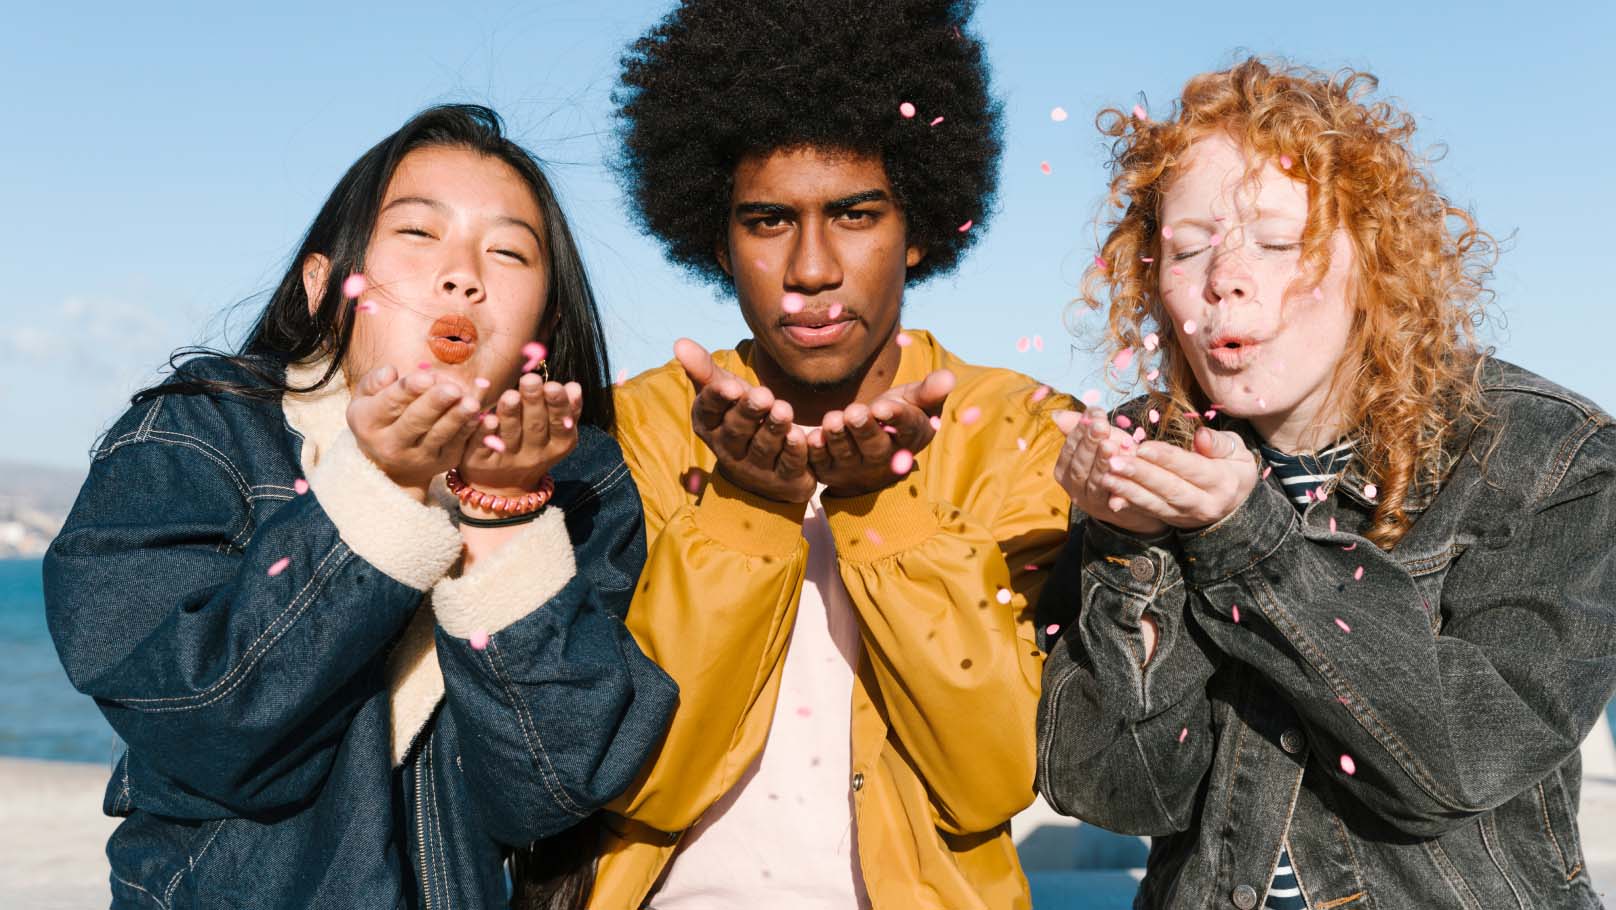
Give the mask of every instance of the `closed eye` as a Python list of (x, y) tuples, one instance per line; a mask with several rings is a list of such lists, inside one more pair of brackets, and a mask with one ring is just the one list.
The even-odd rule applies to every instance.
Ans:
[(526, 256), (517, 251), (508, 249), (496, 249), (491, 252), (509, 257), (522, 264), (528, 264), (528, 260)]

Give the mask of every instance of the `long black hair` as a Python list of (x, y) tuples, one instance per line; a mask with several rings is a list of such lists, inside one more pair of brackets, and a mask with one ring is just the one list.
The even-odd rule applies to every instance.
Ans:
[[(529, 152), (506, 136), (498, 113), (480, 105), (450, 104), (425, 109), (361, 156), (339, 180), (309, 228), (268, 303), (239, 350), (232, 354), (201, 347), (182, 348), (169, 358), (174, 377), (163, 384), (140, 391), (131, 399), (135, 405), (163, 394), (223, 393), (270, 399), (288, 391), (305, 392), (324, 387), (338, 371), (351, 343), (356, 302), (346, 298), (342, 290), (344, 276), (364, 271), (364, 258), (386, 190), (400, 162), (412, 151), (433, 146), (465, 149), (509, 164), (528, 184), (541, 213), (550, 277), (544, 329), (548, 329), (549, 374), (561, 381), (577, 381), (583, 388), (581, 421), (609, 431), (614, 422), (609, 363), (596, 302), (578, 249), (555, 194), (540, 164)], [(187, 360), (202, 355), (224, 357), (254, 380), (237, 384), (195, 375), (186, 369)], [(331, 355), (331, 366), (318, 382), (308, 388), (290, 389), (285, 382), (285, 366), (318, 355)], [(312, 315), (303, 279), (304, 263), (314, 254), (325, 256), (330, 265), (324, 293)]]

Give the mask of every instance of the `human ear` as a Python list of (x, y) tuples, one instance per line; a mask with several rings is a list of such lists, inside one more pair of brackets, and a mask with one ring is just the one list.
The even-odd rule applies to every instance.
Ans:
[(308, 309), (311, 316), (315, 314), (325, 293), (331, 269), (330, 259), (322, 254), (314, 253), (307, 256), (302, 265), (302, 278), (307, 300)]

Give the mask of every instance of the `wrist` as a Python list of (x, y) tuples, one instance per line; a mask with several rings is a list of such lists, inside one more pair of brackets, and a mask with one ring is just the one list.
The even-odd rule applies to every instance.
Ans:
[(459, 500), (458, 509), (463, 516), (481, 520), (503, 519), (536, 514), (548, 503), (554, 493), (554, 482), (546, 473), (530, 485), (518, 487), (492, 487), (472, 484), (463, 479), (457, 469), (447, 473), (445, 480), (449, 490)]

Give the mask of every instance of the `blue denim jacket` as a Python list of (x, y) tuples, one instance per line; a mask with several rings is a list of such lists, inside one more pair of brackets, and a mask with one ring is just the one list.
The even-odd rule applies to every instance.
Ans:
[[(425, 584), (458, 555), (458, 536), (443, 514), (428, 517), (452, 533), (445, 561), (389, 575), (364, 558), (329, 514), (320, 489), (297, 495), (304, 440), (288, 427), (281, 402), (230, 396), (170, 395), (136, 406), (102, 439), (78, 502), (44, 562), (45, 590), (50, 629), (72, 683), (96, 701), (127, 746), (106, 792), (105, 812), (125, 819), (108, 843), (113, 907), (464, 908), (505, 906), (504, 862), (511, 848), (565, 830), (624, 789), (657, 742), (677, 698), (674, 683), (642, 654), (621, 622), (645, 555), (639, 499), (616, 445), (607, 435), (585, 427), (576, 450), (552, 472), (577, 568), (548, 599), (525, 606), (480, 652), (439, 623), (431, 633), (443, 696), (427, 703), (406, 754), (396, 757), (390, 729), (389, 658), (424, 598)], [(192, 365), (203, 376), (245, 381), (221, 360)], [(384, 532), (372, 547), (398, 546)]]
[[(1059, 810), (1116, 831), (1155, 838), (1136, 908), (1251, 908), (1260, 906), (1285, 842), (1306, 896), (1316, 910), (1600, 908), (1582, 860), (1576, 819), (1580, 784), (1579, 747), (1616, 687), (1616, 425), (1592, 403), (1522, 369), (1493, 360), (1484, 369), (1485, 398), (1496, 416), (1470, 438), (1443, 485), (1410, 493), (1411, 529), (1389, 553), (1365, 540), (1374, 502), (1354, 468), (1299, 514), (1272, 476), (1226, 519), (1204, 530), (1144, 541), (1084, 518), (1042, 598), (1040, 622), (1062, 625), (1046, 668), (1039, 723), (1039, 790)], [(1148, 612), (1160, 626), (1158, 649), (1142, 667), (1141, 616)]]

